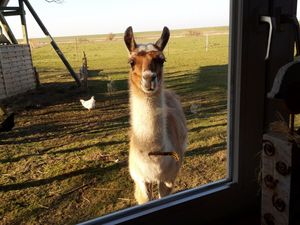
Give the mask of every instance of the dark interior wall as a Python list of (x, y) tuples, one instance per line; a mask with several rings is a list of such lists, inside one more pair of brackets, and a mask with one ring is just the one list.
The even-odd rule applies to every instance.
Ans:
[[(274, 18), (276, 27), (275, 28), (272, 37), (272, 41), (270, 51), (270, 58), (266, 62), (266, 92), (270, 91), (273, 84), (274, 77), (276, 76), (278, 69), (287, 63), (293, 60), (294, 44), (294, 28), (293, 24), (283, 21), (283, 16), (295, 16), (297, 9), (297, 0), (287, 0), (283, 1), (277, 0), (267, 0), (268, 7), (266, 13)], [(288, 120), (288, 115), (284, 104), (280, 101), (266, 99), (265, 122), (265, 131), (268, 127), (269, 123), (275, 120), (278, 120), (277, 112), (280, 112), (281, 115)]]

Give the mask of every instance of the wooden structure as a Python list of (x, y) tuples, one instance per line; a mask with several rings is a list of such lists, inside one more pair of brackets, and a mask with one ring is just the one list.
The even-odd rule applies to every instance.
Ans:
[(2, 45), (0, 48), (0, 100), (9, 97), (22, 93), (35, 88), (36, 86), (36, 80), (32, 63), (30, 49), (28, 45)]
[[(32, 15), (44, 33), (50, 39), (50, 43), (70, 73), (70, 74), (74, 79), (79, 87), (81, 86), (81, 82), (78, 76), (75, 72), (59, 48), (55, 41), (46, 28), (28, 0), (18, 0), (19, 6), (15, 7), (7, 7), (9, 0), (0, 0), (0, 24), (3, 31), (0, 35), (0, 40), (2, 39), (6, 41), (1, 44), (19, 46), (18, 42), (8, 24), (5, 18), (7, 16), (20, 16), (22, 25), (23, 37), (23, 42), (28, 46), (28, 36), (26, 23), (25, 12), (25, 6), (29, 11)], [(7, 47), (4, 51), (0, 53), (2, 58), (6, 58), (4, 54), (9, 51), (6, 49), (19, 49), (23, 48), (28, 50), (26, 57), (31, 59), (28, 62), (31, 67), (32, 72), (33, 70), (31, 56), (29, 47)], [(21, 90), (26, 91), (25, 85), (21, 84), (17, 85), (16, 82), (21, 79), (15, 77), (19, 76), (19, 73), (26, 74), (22, 71), (14, 69), (14, 75), (9, 71), (9, 77), (16, 76), (12, 79), (15, 81), (16, 86), (24, 86), (24, 88), (14, 88), (17, 90)], [(0, 87), (2, 91), (2, 95), (0, 95), (0, 100), (4, 95), (3, 90), (5, 90), (6, 96), (10, 96), (10, 92), (6, 90), (10, 90), (10, 87), (1, 87), (0, 83)], [(18, 57), (15, 53), (16, 58), (13, 60), (21, 60), (18, 66), (24, 64), (24, 61), (22, 61), (22, 54)], [(0, 77), (2, 80), (2, 86), (6, 84), (5, 80), (7, 76), (2, 74)], [(29, 75), (28, 80), (31, 80), (32, 75)], [(8, 57), (7, 60), (11, 60)], [(31, 89), (32, 85), (29, 85)], [(16, 90), (15, 93), (19, 93)], [(27, 68), (26, 66), (23, 68)]]
[(88, 83), (87, 85), (88, 81), (88, 67), (87, 58), (85, 53), (83, 50), (82, 66), (80, 68), (79, 73), (80, 81), (82, 85), (83, 88), (86, 89), (87, 89)]

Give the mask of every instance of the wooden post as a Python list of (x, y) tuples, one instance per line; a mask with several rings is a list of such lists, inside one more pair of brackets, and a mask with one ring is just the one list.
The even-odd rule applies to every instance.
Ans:
[(61, 51), (55, 41), (46, 28), (39, 17), (38, 16), (31, 5), (28, 0), (22, 0), (25, 4), (32, 15), (35, 19), (38, 24), (44, 33), (44, 34), (50, 38), (51, 42), (50, 42), (52, 46), (55, 50), (58, 55), (68, 70), (73, 78), (74, 78), (79, 88), (81, 85), (81, 83), (79, 78)]
[(88, 86), (88, 71), (87, 58), (85, 53), (83, 50), (82, 66), (81, 66), (79, 74), (80, 74), (80, 81), (81, 79), (82, 88), (86, 90)]
[(25, 14), (23, 0), (19, 0), (19, 8), (21, 20), (22, 27), (23, 37), (23, 41), (27, 44), (29, 43), (28, 39), (28, 35), (26, 23)]
[(0, 21), (4, 29), (9, 37), (10, 41), (14, 44), (18, 44), (17, 40), (13, 34), (13, 33), (10, 28), (6, 20), (1, 11), (0, 12)]

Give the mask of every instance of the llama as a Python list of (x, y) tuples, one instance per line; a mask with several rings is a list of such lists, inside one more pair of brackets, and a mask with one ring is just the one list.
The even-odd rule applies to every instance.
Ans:
[[(129, 159), (129, 172), (135, 184), (135, 191), (134, 195), (138, 204), (143, 204), (153, 199), (153, 184), (157, 184), (159, 198), (169, 195), (171, 192), (177, 175), (182, 163), (187, 141), (187, 131), (185, 117), (178, 97), (172, 92), (164, 88), (163, 79), (163, 65), (165, 61), (165, 57), (163, 51), (169, 39), (170, 33), (168, 28), (164, 27), (161, 37), (155, 44), (136, 44), (133, 34), (132, 27), (128, 27), (123, 38), (129, 51), (129, 62), (131, 66), (129, 78), (130, 126), (131, 124)], [(174, 155), (175, 152), (176, 157), (171, 157), (166, 155)]]

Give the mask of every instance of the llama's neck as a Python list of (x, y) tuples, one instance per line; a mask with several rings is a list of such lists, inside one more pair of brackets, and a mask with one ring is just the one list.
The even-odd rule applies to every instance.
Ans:
[(132, 91), (131, 92), (130, 100), (131, 120), (132, 134), (137, 140), (138, 138), (139, 143), (152, 144), (162, 146), (166, 137), (166, 127), (165, 108), (164, 110), (165, 105), (165, 101), (164, 96), (161, 90), (159, 95), (152, 97), (147, 97), (146, 95), (136, 94)]

